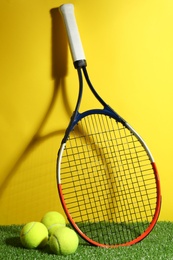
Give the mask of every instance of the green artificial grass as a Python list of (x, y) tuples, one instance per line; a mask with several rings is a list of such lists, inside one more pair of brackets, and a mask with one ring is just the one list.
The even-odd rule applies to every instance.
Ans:
[(47, 246), (43, 249), (26, 249), (22, 247), (19, 236), (22, 226), (13, 225), (9, 226), (0, 226), (0, 260), (7, 260), (24, 259), (28, 260), (47, 259), (78, 259), (76, 260), (84, 259), (95, 260), (100, 259), (109, 260), (143, 260), (147, 259), (154, 260), (173, 260), (173, 222), (158, 222), (152, 232), (142, 241), (132, 246), (124, 247), (120, 247), (112, 249), (90, 246), (92, 245), (87, 244), (81, 240), (79, 246), (77, 250), (74, 254), (66, 256), (58, 256), (51, 253), (49, 247)]

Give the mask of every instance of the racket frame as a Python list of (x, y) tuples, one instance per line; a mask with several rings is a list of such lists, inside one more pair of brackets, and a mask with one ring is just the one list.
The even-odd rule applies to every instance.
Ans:
[[(74, 66), (78, 73), (79, 85), (79, 92), (75, 109), (72, 116), (69, 124), (67, 128), (64, 136), (62, 140), (60, 148), (58, 152), (57, 163), (57, 176), (58, 190), (61, 202), (67, 217), (69, 221), (79, 235), (86, 241), (95, 246), (106, 247), (110, 247), (127, 246), (132, 245), (140, 241), (146, 237), (150, 233), (154, 227), (158, 219), (160, 211), (161, 205), (161, 195), (160, 182), (156, 165), (153, 157), (149, 149), (139, 134), (120, 116), (111, 108), (104, 101), (99, 95), (93, 87), (88, 75), (86, 67), (87, 65), (81, 42), (76, 22), (74, 15), (74, 8), (72, 4), (65, 4), (60, 7), (60, 11), (64, 20), (66, 27), (70, 48)], [(139, 141), (144, 148), (147, 153), (151, 163), (155, 176), (157, 191), (157, 201), (156, 206), (155, 213), (151, 222), (148, 227), (141, 235), (134, 239), (125, 243), (112, 245), (103, 244), (93, 240), (86, 235), (82, 231), (75, 222), (69, 211), (64, 198), (61, 182), (61, 163), (64, 150), (70, 133), (78, 122), (83, 118), (89, 115), (96, 114), (104, 114), (113, 118), (118, 122), (124, 125)], [(94, 109), (79, 113), (79, 109), (82, 97), (83, 91), (83, 75), (91, 91), (96, 98), (102, 105), (104, 109)]]

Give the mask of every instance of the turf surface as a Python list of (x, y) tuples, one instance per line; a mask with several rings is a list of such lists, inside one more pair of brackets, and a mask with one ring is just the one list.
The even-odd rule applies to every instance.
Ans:
[(22, 226), (18, 226), (14, 225), (10, 226), (0, 226), (0, 260), (9, 260), (24, 259), (28, 260), (47, 259), (84, 259), (95, 260), (100, 259), (109, 260), (143, 260), (147, 259), (158, 260), (173, 260), (173, 222), (158, 222), (153, 231), (144, 240), (139, 243), (129, 247), (120, 247), (113, 249), (108, 249), (91, 246), (81, 241), (76, 253), (68, 256), (58, 256), (51, 253), (48, 246), (41, 250), (35, 249), (24, 249), (20, 242), (19, 236)]

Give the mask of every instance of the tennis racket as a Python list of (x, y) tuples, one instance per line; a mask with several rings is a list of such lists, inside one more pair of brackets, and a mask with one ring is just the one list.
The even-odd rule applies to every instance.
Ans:
[[(140, 241), (148, 235), (156, 224), (160, 212), (161, 200), (160, 183), (156, 166), (153, 157), (144, 141), (132, 127), (119, 115), (111, 108), (106, 103), (98, 94), (94, 88), (89, 78), (86, 67), (87, 65), (78, 30), (74, 13), (74, 8), (72, 4), (63, 4), (60, 9), (66, 29), (73, 62), (78, 74), (79, 84), (79, 92), (76, 105), (69, 124), (67, 128), (58, 153), (57, 162), (57, 176), (58, 190), (62, 205), (70, 223), (80, 236), (86, 241), (95, 246), (108, 247), (126, 246), (134, 244)], [(90, 109), (81, 113), (79, 111), (80, 104), (83, 94), (83, 77), (92, 93), (101, 105), (101, 108)]]

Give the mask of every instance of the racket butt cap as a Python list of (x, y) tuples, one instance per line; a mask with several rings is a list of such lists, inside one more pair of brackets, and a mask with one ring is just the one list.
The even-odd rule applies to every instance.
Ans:
[(88, 66), (87, 65), (87, 64), (86, 60), (78, 60), (73, 63), (75, 68), (77, 69), (80, 68)]

